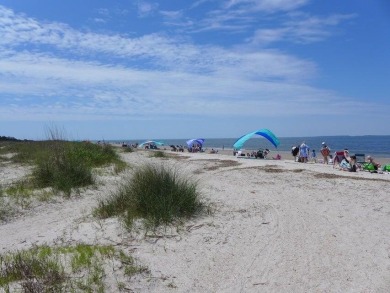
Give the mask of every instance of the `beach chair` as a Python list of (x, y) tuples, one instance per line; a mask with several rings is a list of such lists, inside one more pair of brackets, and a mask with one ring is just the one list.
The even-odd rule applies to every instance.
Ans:
[(362, 169), (362, 168), (366, 162), (365, 161), (365, 154), (355, 154), (356, 158), (356, 163), (358, 168), (361, 169)]
[(336, 164), (340, 164), (343, 159), (345, 158), (344, 153), (344, 151), (337, 151), (334, 153), (333, 160), (333, 166), (334, 168)]

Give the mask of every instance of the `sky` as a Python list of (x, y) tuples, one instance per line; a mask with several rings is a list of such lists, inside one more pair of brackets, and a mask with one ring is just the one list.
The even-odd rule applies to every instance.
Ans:
[(304, 0), (200, 0), (196, 1), (70, 0), (55, 1), (49, 0), (0, 0), (0, 136), (10, 136), (22, 139), (45, 139), (51, 129), (60, 129), (69, 139), (90, 140), (181, 138), (233, 138), (266, 127), (279, 137), (343, 135), (390, 135), (390, 2), (386, 0), (328, 0), (324, 1)]

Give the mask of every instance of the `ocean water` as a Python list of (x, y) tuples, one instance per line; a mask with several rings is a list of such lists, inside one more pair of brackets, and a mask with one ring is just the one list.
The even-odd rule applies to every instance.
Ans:
[[(342, 150), (345, 148), (349, 149), (351, 154), (358, 153), (379, 157), (390, 158), (390, 136), (369, 136), (329, 136), (307, 137), (279, 137), (280, 144), (277, 149), (281, 151), (290, 151), (293, 145), (299, 146), (304, 141), (310, 148), (319, 152), (322, 142), (326, 142), (332, 152)], [(206, 138), (203, 147), (209, 149), (222, 149), (233, 150), (233, 145), (238, 138)], [(261, 148), (268, 148), (273, 152), (277, 150), (275, 148), (267, 139), (257, 136), (252, 138), (245, 143), (244, 148), (248, 150), (255, 150)], [(186, 145), (186, 139), (168, 139), (160, 138), (155, 140), (164, 142), (165, 146), (174, 145)], [(143, 143), (144, 139), (124, 139), (112, 141), (110, 142), (122, 143), (120, 142), (133, 143)]]

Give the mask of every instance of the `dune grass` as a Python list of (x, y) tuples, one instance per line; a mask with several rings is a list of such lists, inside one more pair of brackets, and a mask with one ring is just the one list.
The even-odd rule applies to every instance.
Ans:
[(150, 157), (159, 158), (166, 158), (167, 156), (163, 151), (157, 150), (159, 151), (155, 151), (151, 153)]
[(180, 176), (178, 171), (161, 165), (144, 165), (137, 169), (131, 179), (126, 182), (114, 193), (106, 200), (100, 201), (98, 207), (95, 211), (95, 215), (102, 218), (106, 218), (114, 216), (122, 216), (127, 226), (131, 228), (134, 219), (140, 218), (144, 219), (147, 226), (155, 228), (161, 225), (169, 225), (176, 221), (191, 217), (205, 210), (206, 206), (200, 199), (201, 196), (198, 190), (197, 183), (190, 180), (184, 176)]
[(53, 139), (45, 141), (33, 141), (9, 142), (4, 144), (0, 151), (0, 155), (8, 153), (15, 154), (9, 159), (13, 162), (22, 164), (35, 165), (32, 178), (35, 187), (40, 188), (51, 187), (69, 194), (73, 188), (83, 187), (94, 183), (94, 179), (92, 173), (93, 168), (111, 164), (115, 164), (115, 171), (120, 172), (123, 168), (124, 163), (120, 160), (118, 155), (110, 145), (99, 145), (87, 142), (72, 142), (64, 140)]
[(36, 166), (37, 166), (33, 173), (33, 176), (38, 187), (53, 187), (66, 193), (70, 193), (71, 189), (86, 186), (92, 184), (94, 181), (91, 170), (95, 159), (98, 166), (103, 159), (99, 157), (100, 153), (101, 152), (95, 153), (88, 144), (82, 143), (81, 144), (67, 143), (59, 141), (50, 142), (50, 147), (45, 155), (37, 158)]
[(130, 153), (134, 152), (134, 151), (133, 147), (126, 147), (122, 148), (122, 151), (125, 153)]
[[(35, 247), (29, 250), (19, 251), (0, 255), (0, 288), (7, 292), (105, 292), (105, 277), (110, 274), (116, 274), (121, 273), (122, 279), (138, 273), (147, 272), (146, 268), (137, 265), (132, 257), (123, 251), (112, 246), (104, 246), (79, 244), (75, 246), (54, 247), (44, 246)], [(124, 284), (117, 283), (118, 291)]]

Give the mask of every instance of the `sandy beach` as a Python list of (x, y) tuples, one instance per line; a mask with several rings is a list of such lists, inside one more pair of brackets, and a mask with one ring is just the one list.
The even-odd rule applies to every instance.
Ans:
[[(374, 174), (366, 172), (351, 173), (334, 169), (331, 165), (293, 162), (290, 153), (281, 153), (282, 160), (268, 160), (237, 158), (228, 151), (221, 151), (217, 154), (201, 153), (176, 153), (166, 150), (168, 158), (150, 158), (150, 151), (139, 150), (131, 153), (121, 153), (121, 158), (133, 167), (147, 163), (169, 165), (198, 182), (203, 198), (212, 208), (212, 213), (192, 219), (180, 226), (162, 229), (153, 233), (135, 230), (128, 232), (117, 219), (98, 220), (91, 215), (99, 199), (106, 198), (127, 176), (131, 176), (132, 168), (117, 175), (108, 168), (96, 173), (98, 184), (68, 199), (56, 198), (48, 202), (33, 203), (0, 225), (0, 253), (30, 248), (34, 245), (55, 245), (80, 243), (93, 244), (114, 244), (131, 253), (139, 263), (147, 267), (150, 273), (127, 279), (126, 288), (131, 292), (390, 292), (390, 173)], [(0, 185), (5, 186), (26, 176), (30, 170), (26, 167), (0, 162)], [(110, 287), (107, 292), (117, 292)], [(271, 158), (277, 152), (271, 152)]]

